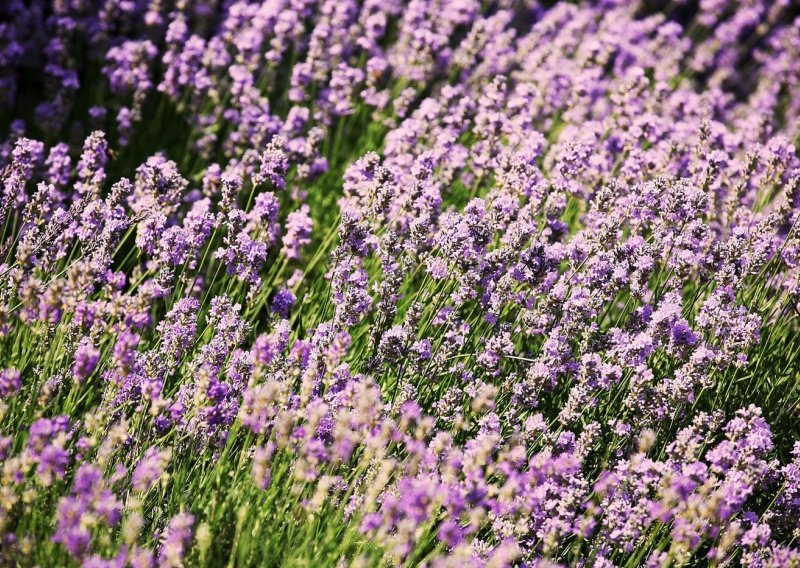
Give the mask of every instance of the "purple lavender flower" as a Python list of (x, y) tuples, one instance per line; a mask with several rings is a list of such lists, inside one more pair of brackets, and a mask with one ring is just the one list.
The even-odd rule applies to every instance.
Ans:
[(108, 160), (108, 145), (105, 138), (105, 134), (101, 131), (95, 131), (85, 140), (82, 154), (77, 166), (77, 176), (76, 191), (81, 195), (98, 195), (106, 178), (105, 168)]
[(0, 370), (0, 397), (7, 398), (14, 396), (19, 390), (21, 386), (21, 374), (19, 370), (11, 368)]
[(185, 351), (190, 348), (197, 332), (197, 313), (200, 307), (199, 302), (193, 298), (182, 298), (173, 307), (158, 326), (158, 330), (161, 336), (163, 353), (176, 359), (180, 358)]
[(261, 157), (261, 163), (257, 172), (253, 177), (253, 183), (258, 184), (268, 182), (277, 189), (285, 189), (285, 177), (289, 164), (286, 156), (284, 152), (285, 140), (281, 137), (277, 135), (268, 145)]
[(159, 450), (154, 447), (150, 447), (141, 458), (133, 472), (131, 481), (133, 489), (136, 491), (145, 492), (152, 488), (158, 481), (170, 459), (170, 450)]
[(80, 559), (89, 552), (92, 536), (92, 527), (101, 522), (112, 528), (118, 523), (121, 517), (122, 504), (107, 486), (100, 469), (90, 464), (83, 464), (77, 470), (70, 495), (59, 500), (57, 519), (57, 529), (52, 538), (54, 542), (62, 544), (75, 559)]
[(281, 252), (289, 259), (300, 259), (300, 249), (311, 242), (311, 238), (313, 222), (310, 216), (310, 209), (308, 205), (303, 205), (300, 209), (289, 214), (286, 223), (286, 231), (282, 239), (283, 245)]
[(83, 382), (90, 376), (97, 366), (100, 358), (100, 351), (94, 345), (92, 341), (89, 337), (84, 337), (79, 343), (76, 349), (74, 359), (74, 363), (72, 367), (72, 376), (79, 382)]
[(285, 288), (278, 291), (278, 292), (273, 299), (271, 305), (271, 310), (282, 318), (288, 318), (291, 309), (297, 299), (291, 291)]
[(179, 513), (171, 519), (161, 538), (158, 556), (158, 565), (161, 567), (179, 567), (183, 565), (184, 554), (192, 539), (192, 529), (194, 522), (194, 516), (187, 513)]

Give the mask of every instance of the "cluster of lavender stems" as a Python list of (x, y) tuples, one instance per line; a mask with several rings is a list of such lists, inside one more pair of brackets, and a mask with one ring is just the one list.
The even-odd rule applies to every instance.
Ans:
[(205, 566), (651, 567), (690, 566), (800, 567), (800, 8), (788, 0), (599, 0), (576, 3), (522, 0), (6, 0), (0, 3), (0, 566), (160, 567)]

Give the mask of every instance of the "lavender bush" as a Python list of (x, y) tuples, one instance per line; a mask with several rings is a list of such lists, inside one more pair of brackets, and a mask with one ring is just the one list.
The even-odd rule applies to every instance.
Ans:
[(800, 566), (800, 159), (800, 10), (788, 0), (674, 0), (664, 3), (601, 0), (577, 4), (521, 0), (5, 0), (0, 16), (0, 565), (113, 567), (244, 566)]

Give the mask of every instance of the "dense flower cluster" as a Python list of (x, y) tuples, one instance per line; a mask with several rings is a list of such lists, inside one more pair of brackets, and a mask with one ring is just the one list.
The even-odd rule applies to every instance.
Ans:
[(677, 0), (665, 4), (603, 0), (575, 4), (517, 0), (63, 0), (7, 0), (0, 11), (0, 565), (171, 567), (201, 565), (652, 566), (693, 565), (800, 566), (800, 412), (799, 377), (800, 216), (800, 12), (787, 0)]

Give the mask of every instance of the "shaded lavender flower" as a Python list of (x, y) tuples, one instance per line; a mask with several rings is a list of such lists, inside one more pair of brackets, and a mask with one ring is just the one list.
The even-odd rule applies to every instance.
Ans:
[(160, 450), (155, 447), (149, 447), (141, 458), (133, 471), (131, 482), (132, 486), (135, 491), (146, 492), (154, 486), (162, 475), (169, 461), (172, 453), (168, 450)]
[(28, 200), (25, 191), (25, 186), (33, 174), (35, 168), (43, 157), (44, 147), (43, 142), (21, 137), (15, 142), (11, 156), (11, 163), (2, 172), (2, 201), (0, 201), (0, 212), (6, 213), (10, 207), (23, 204)]
[(282, 239), (283, 247), (281, 251), (288, 259), (300, 259), (300, 249), (311, 242), (313, 222), (310, 216), (310, 206), (303, 204), (300, 209), (289, 214), (286, 223), (286, 231)]
[(90, 376), (97, 366), (100, 358), (100, 351), (95, 346), (89, 337), (84, 337), (79, 342), (74, 355), (74, 362), (72, 368), (72, 377), (79, 382), (83, 382)]
[(120, 333), (115, 344), (113, 351), (113, 358), (117, 365), (123, 369), (130, 369), (134, 362), (136, 354), (136, 349), (140, 343), (141, 337), (137, 334), (127, 330)]
[(48, 169), (48, 181), (59, 189), (64, 189), (70, 180), (71, 172), (71, 159), (69, 153), (69, 146), (64, 143), (58, 143), (51, 147), (45, 163)]
[(60, 479), (64, 477), (69, 460), (69, 455), (64, 446), (69, 439), (68, 429), (70, 424), (68, 416), (60, 416), (53, 419), (41, 418), (32, 423), (28, 431), (29, 436), (26, 445), (25, 454), (37, 464), (36, 473), (42, 485), (47, 486), (51, 485), (55, 479)]
[(288, 169), (289, 164), (284, 149), (286, 142), (282, 137), (276, 136), (268, 145), (261, 157), (261, 162), (258, 171), (253, 177), (254, 184), (261, 184), (268, 182), (277, 189), (285, 189), (285, 175)]
[(157, 329), (161, 336), (163, 352), (168, 356), (178, 360), (184, 352), (192, 346), (197, 330), (197, 318), (200, 305), (195, 298), (181, 298), (166, 315), (163, 321), (159, 323)]
[(273, 299), (271, 305), (271, 309), (273, 313), (277, 314), (282, 318), (288, 318), (291, 309), (297, 299), (293, 293), (288, 289), (285, 288), (278, 291), (278, 292)]
[(195, 520), (193, 515), (186, 513), (179, 513), (172, 518), (162, 535), (158, 555), (158, 567), (172, 567), (176, 568), (182, 566), (185, 552), (191, 541), (193, 535), (192, 530)]
[(273, 332), (269, 334), (262, 334), (258, 336), (254, 342), (251, 350), (254, 360), (261, 365), (268, 365), (278, 358), (288, 346), (291, 329), (285, 320), (282, 320), (277, 323)]
[(106, 178), (105, 168), (108, 161), (108, 145), (103, 131), (95, 131), (85, 140), (82, 154), (77, 165), (77, 180), (75, 188), (79, 195), (98, 195)]
[(21, 386), (21, 374), (19, 370), (12, 368), (7, 368), (0, 371), (0, 397), (7, 398), (14, 396), (19, 390)]
[(107, 487), (101, 470), (90, 464), (82, 464), (77, 470), (70, 494), (59, 501), (57, 516), (57, 528), (52, 538), (54, 542), (62, 544), (75, 559), (80, 559), (89, 552), (92, 536), (92, 528), (101, 522), (112, 528), (118, 523), (121, 517), (122, 504), (111, 490)]
[(137, 41), (131, 40), (110, 48), (106, 55), (106, 65), (103, 70), (108, 77), (110, 88), (115, 94), (123, 94), (129, 92), (147, 92), (152, 85), (148, 70), (149, 64), (155, 57), (157, 53), (156, 47), (148, 40)]
[[(239, 210), (233, 210), (229, 216), (229, 232), (225, 242), (226, 246), (220, 248), (217, 252), (217, 257), (225, 262), (228, 274), (237, 276), (243, 280), (257, 285), (261, 281), (259, 273), (267, 257), (268, 249), (266, 244), (252, 239), (243, 229), (245, 222), (244, 213)], [(236, 233), (238, 227), (240, 232)], [(234, 232), (235, 236), (230, 233)]]

